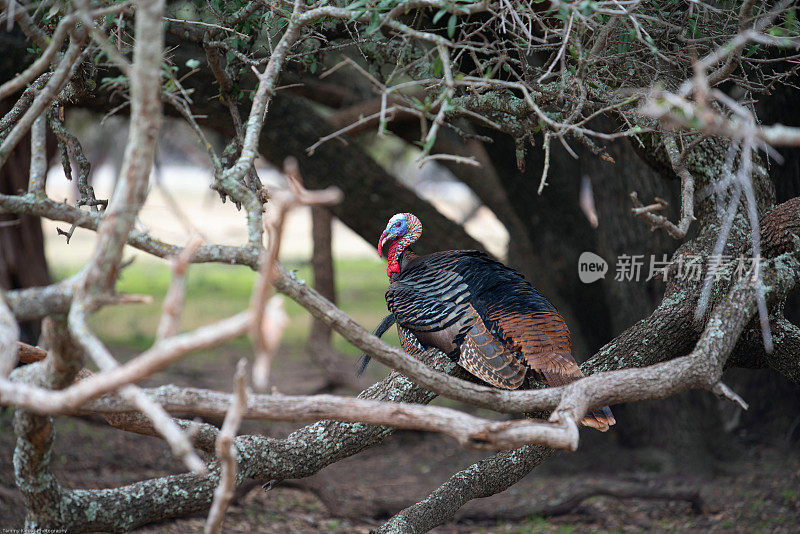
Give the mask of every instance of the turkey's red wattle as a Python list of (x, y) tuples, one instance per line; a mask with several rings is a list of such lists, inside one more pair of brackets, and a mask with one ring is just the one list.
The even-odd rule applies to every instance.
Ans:
[(393, 273), (399, 273), (400, 269), (398, 259), (398, 249), (400, 244), (400, 240), (396, 240), (391, 244), (387, 254), (388, 263), (387, 268), (387, 277), (391, 278)]

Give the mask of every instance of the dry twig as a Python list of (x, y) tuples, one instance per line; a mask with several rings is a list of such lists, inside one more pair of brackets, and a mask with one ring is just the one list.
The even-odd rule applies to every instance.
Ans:
[(198, 236), (193, 236), (180, 254), (171, 259), (172, 280), (162, 306), (163, 310), (155, 338), (157, 342), (178, 333), (182, 314), (185, 302), (185, 295), (186, 273), (189, 265), (195, 253), (202, 243), (202, 239)]
[(238, 363), (234, 379), (234, 395), (226, 414), (222, 427), (218, 435), (216, 443), (217, 456), (221, 464), (220, 483), (215, 491), (213, 500), (204, 530), (205, 534), (214, 534), (220, 532), (226, 509), (234, 493), (238, 458), (238, 454), (234, 445), (235, 438), (242, 421), (243, 414), (247, 405), (247, 399), (246, 384), (247, 380), (245, 359), (241, 359)]
[(253, 367), (253, 382), (255, 389), (263, 391), (268, 387), (270, 366), (274, 352), (277, 348), (287, 319), (283, 312), (281, 300), (271, 296), (276, 275), (275, 268), (280, 250), (280, 245), (285, 217), (290, 210), (299, 205), (312, 205), (323, 206), (338, 203), (341, 199), (341, 191), (334, 187), (321, 191), (308, 191), (303, 187), (297, 161), (292, 158), (287, 158), (284, 171), (289, 187), (287, 195), (274, 195), (272, 203), (274, 210), (270, 221), (266, 223), (270, 242), (270, 248), (264, 251), (259, 262), (259, 276), (251, 298), (251, 308), (254, 320), (250, 330), (254, 345), (255, 359)]

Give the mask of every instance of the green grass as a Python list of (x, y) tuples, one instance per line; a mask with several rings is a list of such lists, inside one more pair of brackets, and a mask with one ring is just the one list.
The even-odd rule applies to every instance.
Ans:
[[(128, 347), (135, 350), (142, 350), (152, 345), (160, 316), (162, 303), (172, 277), (167, 263), (141, 258), (124, 270), (117, 285), (117, 290), (122, 293), (151, 295), (154, 303), (119, 306), (107, 306), (91, 317), (91, 326), (103, 341), (111, 345)], [(216, 264), (197, 264), (190, 267), (187, 278), (186, 301), (181, 328), (186, 331), (232, 315), (247, 308), (256, 274), (247, 267)], [(371, 331), (386, 313), (384, 295), (387, 284), (384, 268), (378, 262), (367, 259), (344, 259), (335, 261), (335, 276), (339, 306)], [(311, 323), (311, 316), (299, 305), (285, 296), (284, 303), (290, 322), (283, 339), (282, 349), (294, 354), (301, 352), (306, 341)], [(311, 285), (312, 279), (310, 264), (287, 265), (298, 277)], [(339, 350), (348, 354), (358, 354), (358, 350), (337, 335), (333, 342)], [(57, 278), (62, 279), (77, 272), (77, 267), (56, 266), (54, 270)], [(244, 348), (250, 346), (247, 338), (239, 338), (232, 345)], [(396, 335), (393, 329), (384, 336), (387, 341), (397, 344)]]

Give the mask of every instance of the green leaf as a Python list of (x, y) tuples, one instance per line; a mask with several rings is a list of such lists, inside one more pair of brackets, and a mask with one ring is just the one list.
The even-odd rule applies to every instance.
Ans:
[(443, 71), (443, 64), (441, 58), (437, 56), (431, 63), (431, 72), (434, 77), (438, 77), (442, 75)]
[(597, 2), (592, 0), (583, 0), (579, 5), (579, 9), (584, 16), (589, 17), (597, 10), (598, 6)]
[(200, 61), (196, 59), (192, 58), (192, 59), (187, 60), (185, 64), (187, 68), (192, 69), (198, 68), (200, 65)]
[(368, 8), (366, 0), (356, 0), (356, 1), (348, 5), (346, 9), (352, 12), (350, 19), (351, 22), (356, 20), (363, 16), (367, 12)]
[(624, 53), (629, 51), (631, 47), (631, 43), (635, 40), (635, 30), (632, 30), (628, 33), (624, 33), (619, 35), (617, 43), (617, 53)]
[(783, 28), (777, 27), (777, 26), (772, 28), (767, 32), (771, 35), (777, 37), (783, 37), (785, 34)]
[(350, 19), (350, 22), (357, 20), (365, 14), (367, 10), (363, 8), (362, 9), (358, 9), (354, 11)]
[(447, 31), (448, 37), (453, 38), (455, 34), (456, 29), (457, 17), (455, 14), (452, 14), (449, 19), (448, 22)]
[(568, 48), (568, 51), (571, 57), (575, 59), (579, 59), (579, 54), (577, 50), (574, 46), (570, 45)]
[(444, 9), (440, 9), (434, 16), (432, 19), (432, 23), (435, 24), (448, 12)]
[(366, 30), (367, 35), (371, 35), (377, 30), (380, 25), (381, 20), (380, 18), (380, 14), (378, 10), (372, 10), (370, 13), (370, 21)]
[(761, 45), (757, 43), (752, 43), (748, 45), (747, 44), (745, 55), (746, 57), (750, 57), (757, 53), (760, 49)]
[(790, 35), (796, 36), (800, 27), (800, 23), (797, 18), (796, 9), (793, 7), (786, 11), (785, 17), (785, 21), (784, 25)]

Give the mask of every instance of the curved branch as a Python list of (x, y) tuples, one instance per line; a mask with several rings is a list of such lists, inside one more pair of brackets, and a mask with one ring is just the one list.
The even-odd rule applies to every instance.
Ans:
[(504, 490), (516, 483), (555, 451), (539, 446), (527, 446), (515, 450), (502, 452), (480, 461), (457, 473), (423, 500), (403, 510), (395, 515), (378, 530), (379, 533), (395, 533), (414, 534), (426, 532), (452, 518), (461, 506), (473, 499), (491, 496)]
[(69, 46), (63, 58), (43, 88), (34, 99), (30, 107), (14, 126), (6, 137), (2, 139), (0, 147), (0, 166), (4, 165), (14, 148), (28, 131), (36, 118), (40, 116), (55, 98), (64, 86), (72, 77), (80, 62), (78, 60), (83, 51), (86, 38), (85, 32), (80, 32), (76, 30), (71, 37)]
[[(482, 450), (499, 450), (515, 448), (532, 442), (541, 443), (553, 448), (574, 450), (578, 441), (577, 426), (526, 419), (522, 420), (495, 421), (472, 416), (453, 409), (398, 402), (389, 402), (329, 395), (298, 396), (274, 394), (250, 395), (241, 413), (244, 419), (292, 421), (318, 421), (328, 419), (337, 421), (389, 426), (393, 428), (438, 432), (451, 436), (465, 447)], [(118, 420), (136, 410), (136, 405), (124, 397), (113, 393), (85, 402), (102, 390), (112, 392), (128, 381), (139, 380), (147, 376), (143, 361), (153, 362), (152, 354), (145, 354), (110, 372), (95, 374), (83, 369), (81, 379), (67, 389), (57, 392), (39, 389), (25, 384), (8, 385), (0, 382), (0, 392), (6, 392), (3, 401), (35, 413), (48, 414), (101, 414)], [(208, 417), (223, 417), (234, 402), (232, 395), (210, 390), (167, 385), (141, 391), (153, 402), (174, 414)], [(20, 359), (28, 362), (41, 360), (47, 355), (46, 351), (20, 343)], [(33, 371), (26, 369), (21, 376), (29, 376)], [(443, 358), (443, 354), (433, 354), (438, 358)]]
[(674, 172), (681, 179), (681, 215), (677, 225), (664, 216), (652, 212), (666, 207), (666, 203), (660, 199), (657, 203), (644, 207), (639, 200), (635, 191), (630, 194), (634, 204), (633, 213), (647, 222), (654, 228), (663, 228), (672, 238), (681, 239), (685, 237), (691, 224), (695, 220), (694, 209), (695, 180), (691, 172), (687, 169), (676, 143), (675, 134), (670, 134), (664, 138), (664, 148)]

